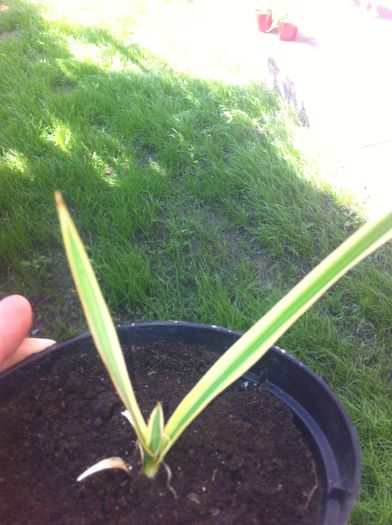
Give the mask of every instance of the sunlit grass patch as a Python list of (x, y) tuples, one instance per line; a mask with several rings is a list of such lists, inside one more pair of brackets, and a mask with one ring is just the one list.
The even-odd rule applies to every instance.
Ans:
[(22, 154), (18, 152), (11, 150), (6, 150), (0, 159), (0, 164), (14, 172), (18, 172), (22, 174), (26, 173), (28, 166), (28, 161), (26, 157)]

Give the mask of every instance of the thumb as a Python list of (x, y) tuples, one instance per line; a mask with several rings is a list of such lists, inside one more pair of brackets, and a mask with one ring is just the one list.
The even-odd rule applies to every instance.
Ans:
[(34, 353), (37, 353), (49, 347), (56, 343), (56, 341), (48, 339), (36, 338), (26, 338), (18, 348), (7, 358), (0, 364), (0, 371), (3, 371), (17, 363), (23, 360), (27, 357)]
[(11, 295), (0, 301), (0, 366), (3, 361), (11, 356), (13, 352), (17, 349), (28, 334), (32, 324), (32, 310), (29, 301), (25, 298), (19, 295)]

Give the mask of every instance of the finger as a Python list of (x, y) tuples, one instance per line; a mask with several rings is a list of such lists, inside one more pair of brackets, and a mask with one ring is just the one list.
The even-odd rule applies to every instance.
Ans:
[(51, 346), (57, 342), (49, 339), (33, 338), (26, 338), (22, 343), (15, 352), (6, 359), (0, 365), (0, 372), (5, 370), (10, 367), (23, 360), (27, 357), (35, 353), (37, 353)]
[(25, 298), (19, 295), (13, 295), (7, 297), (0, 301), (0, 364), (6, 359), (10, 357), (15, 350), (20, 346), (28, 334), (32, 324), (32, 310), (29, 301)]

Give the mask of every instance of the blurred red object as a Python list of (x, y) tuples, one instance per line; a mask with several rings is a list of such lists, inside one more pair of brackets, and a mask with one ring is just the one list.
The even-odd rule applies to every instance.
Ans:
[(279, 31), (280, 39), (284, 41), (293, 41), (297, 37), (298, 31), (298, 27), (294, 24), (284, 22), (279, 25)]
[(258, 27), (260, 31), (265, 33), (269, 30), (271, 26), (273, 21), (271, 12), (266, 12), (268, 13), (257, 13), (257, 19)]

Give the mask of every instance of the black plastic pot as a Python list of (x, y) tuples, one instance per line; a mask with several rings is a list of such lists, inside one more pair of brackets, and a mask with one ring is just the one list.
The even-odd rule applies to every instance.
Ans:
[[(319, 525), (343, 525), (349, 517), (358, 493), (360, 482), (360, 448), (356, 432), (342, 404), (322, 379), (315, 374), (301, 362), (278, 347), (273, 347), (245, 376), (246, 380), (258, 383), (266, 383), (268, 389), (286, 403), (295, 415), (298, 424), (311, 445), (322, 485), (321, 489), (324, 503), (323, 515)], [(211, 350), (222, 353), (240, 337), (241, 333), (214, 326), (175, 321), (167, 322), (135, 323), (117, 326), (120, 338), (124, 345), (146, 345), (162, 340), (204, 345)], [(94, 351), (90, 334), (84, 334), (53, 346), (40, 354), (35, 355), (23, 363), (0, 375), (0, 401), (4, 402), (24, 385), (49, 372), (58, 357), (70, 352), (74, 353), (90, 351)]]

